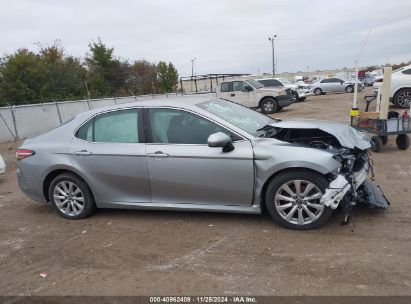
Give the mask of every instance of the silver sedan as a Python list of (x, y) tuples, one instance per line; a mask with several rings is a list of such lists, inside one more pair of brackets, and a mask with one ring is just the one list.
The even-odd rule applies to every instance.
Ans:
[[(333, 93), (340, 92), (353, 93), (354, 91), (355, 81), (347, 81), (337, 78), (329, 78), (327, 79), (323, 79), (314, 83), (310, 86), (312, 91), (315, 95), (321, 95), (327, 93)], [(364, 85), (362, 82), (358, 81), (358, 91), (362, 91), (364, 89)]]
[(20, 187), (33, 200), (48, 202), (63, 218), (74, 219), (86, 218), (97, 208), (159, 209), (221, 212), (260, 213), (264, 205), (275, 221), (288, 228), (305, 229), (317, 227), (327, 221), (333, 211), (341, 204), (348, 219), (353, 201), (385, 206), (381, 199), (365, 196), (366, 191), (377, 187), (367, 178), (371, 168), (367, 153), (370, 143), (367, 137), (348, 126), (325, 122), (276, 120), (234, 103), (223, 100), (200, 97), (182, 97), (171, 99), (143, 101), (125, 105), (97, 109), (80, 114), (65, 124), (45, 134), (25, 141), (16, 153), (18, 164), (17, 174)]

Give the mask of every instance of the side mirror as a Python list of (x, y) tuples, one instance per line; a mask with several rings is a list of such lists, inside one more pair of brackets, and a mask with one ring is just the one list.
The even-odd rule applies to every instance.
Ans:
[(221, 147), (223, 148), (223, 152), (229, 152), (233, 150), (234, 150), (234, 146), (232, 145), (232, 141), (231, 137), (226, 134), (222, 132), (216, 132), (218, 133), (214, 133), (209, 136), (207, 142), (209, 147)]
[(253, 91), (253, 88), (251, 86), (247, 85), (244, 87), (244, 91), (248, 92)]

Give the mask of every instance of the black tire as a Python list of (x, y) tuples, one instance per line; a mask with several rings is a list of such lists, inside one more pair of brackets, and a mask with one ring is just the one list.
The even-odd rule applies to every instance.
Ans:
[(373, 144), (373, 146), (371, 148), (372, 151), (378, 153), (381, 149), (383, 145), (383, 141), (380, 136), (375, 135), (375, 136), (372, 137), (371, 140)]
[(322, 95), (323, 93), (321, 88), (317, 88), (314, 90), (314, 94), (318, 96), (318, 95)]
[(277, 101), (273, 98), (267, 97), (268, 98), (264, 98), (260, 103), (260, 108), (262, 113), (265, 114), (271, 114), (278, 111), (279, 106), (278, 105)]
[(395, 93), (395, 95), (393, 99), (393, 103), (398, 107), (403, 108), (401, 109), (406, 109), (410, 108), (411, 100), (411, 88), (404, 88), (406, 89), (401, 89)]
[(294, 97), (295, 101), (293, 102), (297, 102), (300, 101), (299, 96), (297, 92), (293, 92)]
[[(90, 189), (86, 183), (81, 179), (75, 175), (70, 173), (63, 173), (54, 178), (50, 185), (49, 189), (49, 193), (50, 203), (60, 216), (69, 219), (80, 219), (85, 218), (92, 214), (95, 211), (96, 207), (94, 199)], [(74, 189), (79, 189), (82, 195), (83, 204), (83, 209), (77, 214), (68, 214), (62, 211), (58, 206), (58, 201), (54, 195), (55, 190), (58, 191), (55, 186), (59, 185), (60, 188), (61, 183), (72, 183)], [(69, 213), (70, 211), (74, 212), (74, 207), (67, 207)], [(70, 197), (75, 199), (76, 196), (71, 193), (75, 190), (71, 190)], [(69, 204), (73, 205), (75, 203), (66, 203), (65, 206), (69, 205)], [(75, 201), (79, 204), (79, 199)]]
[(346, 93), (353, 93), (354, 91), (354, 87), (351, 85), (350, 85), (346, 87), (345, 90)]
[(305, 101), (306, 99), (306, 97), (303, 97), (299, 98), (299, 101)]
[(409, 147), (410, 143), (409, 136), (406, 134), (401, 134), (397, 136), (396, 141), (396, 142), (398, 149), (403, 150), (407, 150)]
[[(277, 191), (281, 191), (280, 188), (285, 184), (294, 180), (300, 180), (309, 182), (313, 184), (323, 193), (324, 193), (329, 184), (326, 178), (320, 174), (307, 170), (299, 169), (301, 170), (292, 170), (281, 173), (273, 178), (267, 188), (265, 196), (265, 206), (271, 216), (276, 222), (282, 226), (290, 229), (303, 230), (318, 228), (326, 222), (331, 215), (333, 211), (331, 208), (324, 206), (321, 212), (322, 212), (316, 220), (302, 224), (292, 223), (293, 219), (292, 217), (290, 221), (288, 221), (282, 217), (284, 216), (280, 214), (275, 205), (275, 200)], [(295, 210), (293, 214), (295, 214), (298, 209), (306, 208), (307, 204), (304, 206), (299, 205), (295, 207), (297, 203), (293, 203), (294, 206), (289, 208)], [(319, 198), (317, 204), (319, 206)], [(301, 211), (307, 214), (306, 211)]]
[(388, 136), (380, 136), (381, 140), (382, 140), (382, 144), (385, 145), (387, 144), (388, 140)]

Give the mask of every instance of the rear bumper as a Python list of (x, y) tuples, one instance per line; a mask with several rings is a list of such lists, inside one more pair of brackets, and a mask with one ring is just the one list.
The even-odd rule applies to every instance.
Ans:
[(18, 168), (16, 173), (19, 186), (23, 193), (33, 200), (41, 202), (47, 202), (46, 198), (44, 197), (43, 190), (43, 182), (41, 179), (32, 177), (30, 176), (25, 176), (20, 168)]

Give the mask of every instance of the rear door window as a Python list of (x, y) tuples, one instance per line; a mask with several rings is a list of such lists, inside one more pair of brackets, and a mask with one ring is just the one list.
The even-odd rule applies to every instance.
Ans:
[(138, 120), (138, 110), (121, 110), (123, 111), (118, 111), (102, 114), (95, 117), (80, 128), (77, 133), (78, 138), (91, 142), (101, 142), (124, 143), (139, 143)]

